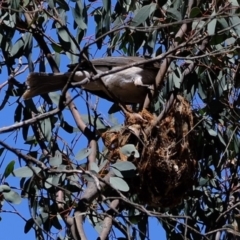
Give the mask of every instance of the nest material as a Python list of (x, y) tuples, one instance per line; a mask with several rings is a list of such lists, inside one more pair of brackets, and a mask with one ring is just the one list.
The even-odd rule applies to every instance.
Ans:
[[(177, 97), (168, 113), (157, 126), (152, 129), (151, 133), (147, 136), (144, 131), (152, 124), (156, 117), (146, 110), (126, 116), (125, 127), (118, 131), (108, 131), (103, 134), (103, 140), (110, 153), (110, 157), (113, 161), (117, 159), (126, 160), (132, 160), (137, 167), (139, 176), (129, 183), (132, 192), (137, 194), (141, 202), (152, 206), (163, 207), (171, 207), (177, 205), (182, 199), (187, 190), (192, 186), (193, 180), (192, 180), (196, 170), (195, 166), (196, 162), (194, 158), (194, 144), (193, 140), (194, 136), (193, 125), (193, 117), (190, 105), (182, 96)], [(121, 153), (119, 149), (126, 144), (134, 144), (142, 156), (137, 159), (129, 159)]]

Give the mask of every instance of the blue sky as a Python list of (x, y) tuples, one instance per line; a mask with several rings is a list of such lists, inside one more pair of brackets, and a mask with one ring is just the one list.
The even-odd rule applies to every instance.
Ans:
[[(9, 213), (1, 213), (2, 220), (0, 223), (1, 240), (13, 240), (20, 239), (31, 240), (35, 238), (33, 229), (26, 236), (23, 231), (25, 223), (17, 214)], [(7, 126), (14, 124), (14, 120), (13, 113), (17, 107), (16, 98), (12, 97), (5, 107), (1, 112), (0, 127)], [(1, 134), (1, 139), (7, 142), (9, 145), (14, 146), (22, 150), (28, 150), (29, 146), (24, 144), (21, 131), (16, 131), (12, 133)], [(153, 240), (165, 239), (165, 235), (159, 222), (156, 219), (150, 218), (150, 239)], [(1, 163), (0, 174), (2, 173), (9, 162), (15, 159), (15, 167), (19, 167), (19, 162), (15, 155), (5, 151), (0, 158), (0, 165)], [(13, 205), (16, 209), (24, 218), (29, 219), (30, 217), (27, 200), (23, 199), (21, 205)], [(107, 120), (108, 116), (107, 111), (112, 104), (104, 100), (100, 100), (98, 110)], [(88, 239), (97, 239), (97, 233), (86, 220), (85, 229)], [(19, 179), (9, 175), (7, 182), (13, 187), (17, 187), (16, 191), (20, 193), (19, 186)], [(77, 98), (76, 103), (82, 115), (83, 114), (87, 114), (86, 106), (80, 98)], [(74, 134), (68, 134), (60, 129), (59, 134), (63, 137), (66, 142), (70, 143), (74, 139)], [(93, 35), (95, 30), (95, 24), (92, 17), (89, 17), (89, 27), (86, 36)], [(75, 146), (75, 153), (85, 147), (87, 143), (82, 136)], [(70, 63), (69, 59), (65, 56), (61, 55), (61, 63), (60, 70), (63, 71), (67, 70), (66, 65)], [(66, 120), (73, 126), (75, 126), (74, 120), (67, 109), (63, 113)], [(8, 76), (5, 67), (2, 69), (0, 85), (7, 80)], [(95, 56), (96, 57), (103, 57), (104, 51), (97, 51), (96, 47), (92, 45), (91, 49)], [(17, 80), (24, 82), (28, 73), (28, 69), (26, 72), (18, 76)], [(39, 56), (39, 49), (34, 47), (33, 52), (33, 61)], [(48, 27), (44, 33), (53, 37), (55, 31)], [(6, 201), (2, 209), (11, 211), (15, 211)], [(1, 90), (0, 97), (0, 102), (2, 102), (7, 87)], [(69, 28), (72, 24), (71, 10), (68, 15)], [(13, 38), (13, 43), (21, 36), (17, 35)], [(118, 121), (122, 121), (121, 115), (117, 115)], [(50, 73), (50, 69), (47, 63), (46, 68)], [(57, 229), (51, 229), (56, 233)], [(22, 61), (26, 63), (26, 58)], [(39, 71), (37, 67), (35, 71)], [(94, 99), (93, 97), (92, 103), (94, 103)], [(36, 43), (33, 44), (36, 47)], [(70, 30), (74, 32), (73, 29)], [(23, 166), (24, 162), (22, 162)]]

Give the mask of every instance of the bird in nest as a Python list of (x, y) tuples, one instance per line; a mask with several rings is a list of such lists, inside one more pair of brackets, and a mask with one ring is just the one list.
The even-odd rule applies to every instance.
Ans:
[[(84, 61), (79, 64), (77, 70), (71, 79), (69, 86), (70, 87), (78, 86), (83, 89), (98, 96), (106, 99), (110, 101), (118, 101), (122, 103), (129, 104), (143, 103), (150, 86), (155, 83), (155, 78), (159, 69), (160, 62), (144, 63), (145, 59), (140, 57), (104, 57), (106, 58), (95, 59), (91, 60), (91, 65), (88, 61)], [(23, 95), (24, 100), (35, 96), (63, 89), (67, 82), (73, 70), (77, 66), (76, 65), (69, 65), (69, 71), (65, 73), (55, 73), (51, 74), (47, 73), (30, 73), (26, 81), (28, 88)], [(103, 73), (110, 70), (116, 70), (115, 73), (104, 76), (100, 79), (90, 80), (94, 75)], [(143, 64), (125, 69), (126, 70), (117, 71), (117, 69), (134, 63), (139, 63), (143, 61)], [(86, 84), (80, 84), (85, 80)]]

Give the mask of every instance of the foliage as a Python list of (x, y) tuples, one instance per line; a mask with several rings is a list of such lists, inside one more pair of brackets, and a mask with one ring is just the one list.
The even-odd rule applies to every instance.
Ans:
[[(240, 0), (216, 1), (171, 0), (165, 1), (112, 1), (78, 0), (16, 1), (1, 1), (0, 14), (0, 69), (3, 79), (7, 74), (6, 81), (0, 85), (2, 92), (0, 109), (3, 117), (9, 115), (8, 126), (1, 126), (0, 132), (5, 138), (0, 141), (1, 170), (0, 195), (0, 213), (5, 211), (6, 201), (11, 205), (28, 201), (31, 217), (28, 221), (22, 216), (26, 213), (17, 214), (26, 220), (24, 233), (34, 229), (37, 239), (87, 239), (82, 225), (84, 221), (89, 221), (99, 234), (99, 239), (116, 238), (114, 234), (117, 228), (120, 232), (116, 239), (149, 239), (149, 218), (154, 217), (161, 223), (166, 233), (166, 239), (239, 239), (239, 168), (240, 162), (239, 147), (239, 120), (240, 92), (239, 74)], [(79, 112), (64, 90), (62, 95), (58, 93), (45, 94), (32, 100), (24, 100), (20, 97), (26, 89), (25, 78), (29, 72), (64, 72), (66, 64), (72, 64), (99, 56), (145, 56), (161, 63), (159, 74), (156, 84), (158, 89), (155, 99), (147, 106), (152, 122), (145, 120), (137, 110), (134, 116), (141, 120), (145, 127), (139, 138), (131, 137), (136, 134), (136, 128), (126, 124), (132, 121), (125, 110), (115, 103), (108, 109), (100, 109), (99, 104), (102, 100), (88, 93), (74, 90), (74, 101), (78, 103)], [(191, 136), (188, 147), (197, 165), (191, 175), (190, 187), (180, 191), (174, 206), (151, 205), (144, 202), (133, 186), (138, 186), (140, 179), (138, 161), (142, 160), (144, 147), (150, 149), (154, 141), (144, 135), (146, 129), (150, 137), (156, 130), (161, 131), (159, 126), (168, 120), (169, 107), (176, 99), (178, 94), (191, 104), (191, 113), (194, 119), (194, 126), (179, 141), (183, 150), (186, 135)], [(19, 178), (19, 186), (11, 186), (12, 177)], [(124, 124), (118, 124), (119, 112), (124, 113)], [(115, 142), (124, 139), (119, 146), (117, 155)], [(150, 176), (144, 179), (148, 185), (153, 184)], [(174, 171), (179, 172), (178, 166), (173, 165)], [(57, 234), (53, 233), (52, 227), (58, 230)], [(14, 153), (15, 159), (10, 158), (10, 153)], [(4, 135), (8, 131), (15, 135)], [(141, 106), (133, 106), (134, 111)], [(154, 120), (159, 119), (153, 128)], [(1, 166), (7, 161), (5, 169)], [(126, 128), (131, 134), (126, 135)], [(180, 159), (178, 151), (176, 159)]]

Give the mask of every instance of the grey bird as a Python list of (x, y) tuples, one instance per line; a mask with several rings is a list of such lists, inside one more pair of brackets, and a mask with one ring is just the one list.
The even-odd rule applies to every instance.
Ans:
[[(91, 78), (94, 74), (94, 69), (86, 61), (79, 64), (79, 67), (71, 80), (72, 86), (89, 78), (88, 82), (80, 87), (85, 90), (110, 101), (117, 101), (128, 104), (143, 103), (144, 100), (148, 91), (149, 86), (155, 83), (155, 78), (159, 69), (159, 63), (157, 62), (150, 63), (128, 68), (124, 70), (101, 77), (101, 81), (98, 79), (91, 82)], [(71, 64), (69, 71), (65, 73), (56, 73), (52, 74), (44, 73), (30, 73), (26, 81), (28, 88), (23, 95), (23, 99), (28, 99), (33, 97), (39, 95), (63, 89), (75, 66)], [(91, 62), (98, 74), (110, 70), (116, 70), (121, 67), (134, 63), (143, 61), (146, 59), (139, 57), (106, 57), (103, 58), (91, 60)]]

